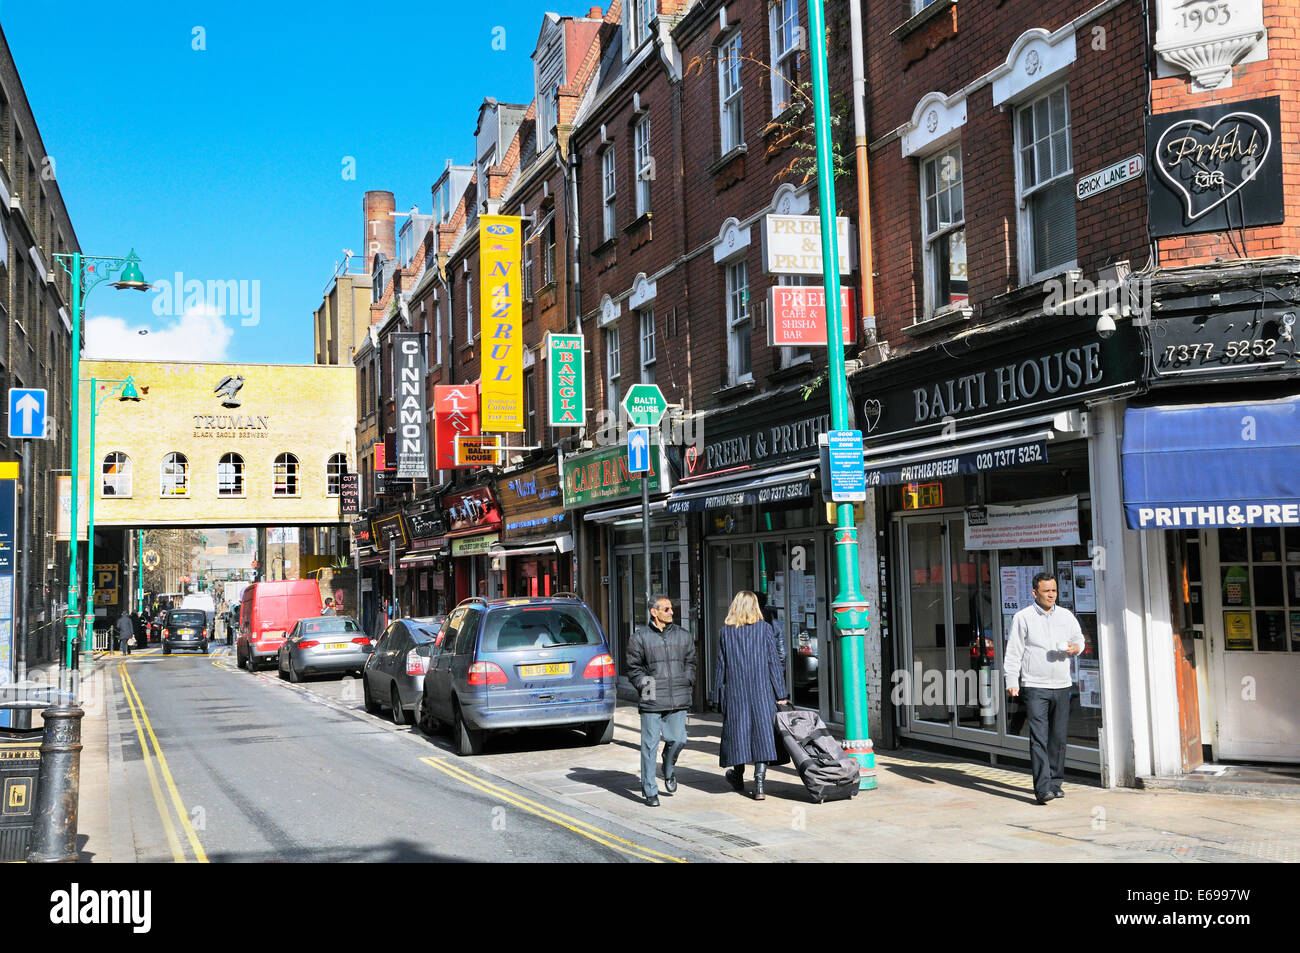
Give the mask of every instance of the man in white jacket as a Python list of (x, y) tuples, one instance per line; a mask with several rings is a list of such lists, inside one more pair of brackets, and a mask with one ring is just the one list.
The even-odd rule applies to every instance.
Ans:
[(1079, 623), (1069, 610), (1055, 605), (1057, 597), (1057, 582), (1051, 574), (1043, 572), (1034, 576), (1032, 584), (1035, 603), (1015, 614), (1006, 648), (1004, 668), (1007, 690), (1012, 697), (1019, 697), (1023, 688), (1029, 728), (1032, 771), (1037, 804), (1064, 797), (1062, 789), (1071, 692), (1070, 657), (1083, 652), (1084, 640)]

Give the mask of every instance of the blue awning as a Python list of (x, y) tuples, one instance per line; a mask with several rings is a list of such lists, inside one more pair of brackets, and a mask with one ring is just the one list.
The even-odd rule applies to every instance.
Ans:
[(1128, 526), (1133, 529), (1157, 529), (1300, 525), (1300, 396), (1280, 400), (1223, 404), (1197, 404), (1127, 409), (1122, 449), (1125, 509)]

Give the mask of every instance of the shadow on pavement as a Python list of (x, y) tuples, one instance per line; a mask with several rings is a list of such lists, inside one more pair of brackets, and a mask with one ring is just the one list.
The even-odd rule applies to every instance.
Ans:
[(959, 770), (936, 767), (903, 765), (886, 765), (885, 770), (905, 778), (929, 784), (939, 783), (1030, 804), (1036, 804), (1035, 796), (1023, 787), (1009, 785), (1001, 781), (973, 776)]

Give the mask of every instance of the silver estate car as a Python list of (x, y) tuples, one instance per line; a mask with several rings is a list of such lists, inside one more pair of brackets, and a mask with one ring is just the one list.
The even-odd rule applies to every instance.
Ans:
[(296, 683), (309, 674), (361, 672), (371, 651), (371, 642), (354, 619), (344, 616), (324, 616), (298, 620), (281, 647), (277, 657), (278, 672), (281, 678)]
[(445, 616), (402, 618), (393, 621), (381, 635), (363, 671), (363, 692), (366, 711), (377, 715), (384, 706), (389, 707), (394, 723), (401, 725), (414, 721), (432, 651), (439, 645)]

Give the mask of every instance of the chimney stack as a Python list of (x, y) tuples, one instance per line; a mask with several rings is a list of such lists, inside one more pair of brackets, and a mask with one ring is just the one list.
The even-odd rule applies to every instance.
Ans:
[(395, 210), (395, 197), (391, 191), (366, 191), (363, 202), (365, 222), (364, 242), (366, 262), (368, 270), (376, 253), (380, 253), (390, 260), (396, 258), (396, 230), (395, 219), (392, 214)]

